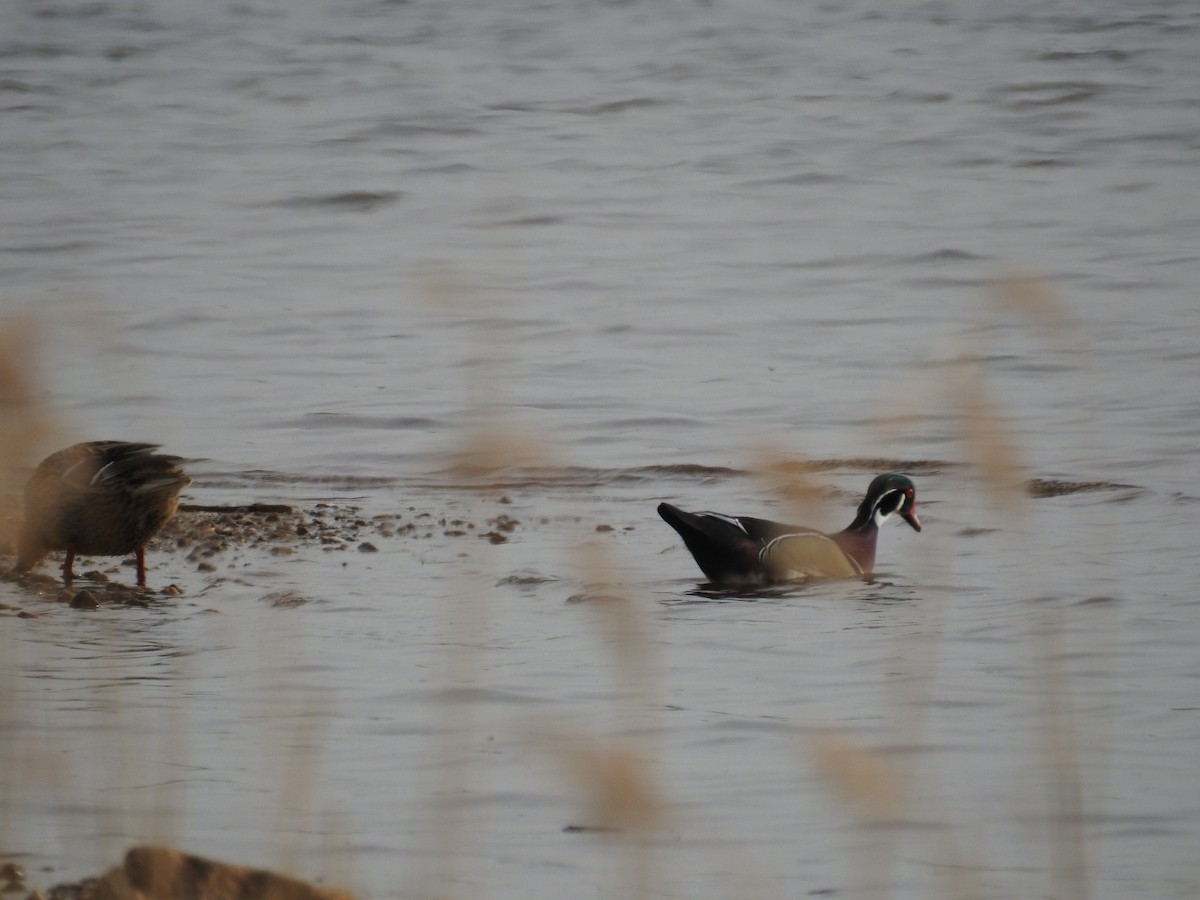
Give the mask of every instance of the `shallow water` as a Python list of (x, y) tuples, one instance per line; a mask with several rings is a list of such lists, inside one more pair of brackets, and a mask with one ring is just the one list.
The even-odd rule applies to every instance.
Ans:
[[(9, 4), (0, 13), (0, 310), (36, 319), (42, 387), (70, 439), (153, 439), (192, 459), (190, 502), (360, 506), (362, 514), (520, 520), (506, 544), (441, 534), (372, 539), (380, 549), (227, 554), (206, 574), (180, 553), (154, 553), (151, 583), (184, 589), (149, 606), (78, 612), (0, 582), (0, 601), (39, 615), (0, 624), (1, 849), (47, 883), (98, 871), (134, 842), (163, 839), (190, 851), (345, 884), (367, 896), (606, 896), (853, 895), (880, 879), (898, 896), (935, 897), (963, 876), (984, 896), (1194, 896), (1200, 879), (1193, 852), (1200, 834), (1192, 532), (1196, 517), (1198, 204), (1196, 12), (1183, 5), (1097, 3), (1067, 16), (1035, 3), (855, 5), (729, 4), (242, 4), (217, 12), (172, 2)], [(653, 510), (658, 501), (785, 519), (797, 515), (753, 469), (781, 453), (835, 463), (808, 477), (831, 493), (804, 521), (841, 528), (881, 458), (914, 475), (925, 531), (885, 530), (874, 583), (828, 584), (750, 597), (698, 594), (699, 571)], [(638, 747), (666, 812), (653, 840), (563, 830), (595, 819), (567, 735)], [(882, 753), (910, 793), (899, 824), (864, 828), (809, 749), (825, 726)], [(1010, 437), (1029, 476), (1108, 487), (1004, 505), (978, 476), (997, 435)], [(1044, 277), (1071, 320), (1058, 328), (1034, 289), (996, 291), (992, 279), (1012, 271)], [(982, 449), (963, 439), (981, 408), (979, 385), (1004, 420)], [(527, 466), (474, 480), (448, 466), (463, 453)]]

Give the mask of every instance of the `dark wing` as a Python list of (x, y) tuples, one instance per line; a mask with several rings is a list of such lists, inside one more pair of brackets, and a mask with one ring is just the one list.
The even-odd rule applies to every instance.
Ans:
[[(760, 549), (776, 539), (789, 534), (808, 533), (821, 533), (805, 527), (791, 525), (745, 516), (739, 517), (724, 517), (732, 519), (747, 536), (759, 544)], [(707, 513), (703, 515), (715, 516), (719, 514)]]
[(74, 445), (47, 457), (38, 468), (38, 476), (45, 478), (55, 477), (71, 488), (86, 490), (103, 481), (118, 478), (124, 473), (137, 468), (158, 445), (117, 441), (93, 441)]
[[(177, 465), (184, 461), (181, 457), (154, 453), (158, 445), (142, 443), (116, 442), (95, 442), (96, 452), (87, 485), (98, 490), (116, 489), (135, 494), (177, 493), (191, 481)], [(87, 470), (81, 467), (79, 478), (85, 477)]]
[(711, 512), (688, 513), (666, 502), (659, 504), (658, 513), (681, 537), (702, 571), (714, 582), (760, 583), (766, 578), (758, 557), (763, 542), (750, 533), (739, 518)]

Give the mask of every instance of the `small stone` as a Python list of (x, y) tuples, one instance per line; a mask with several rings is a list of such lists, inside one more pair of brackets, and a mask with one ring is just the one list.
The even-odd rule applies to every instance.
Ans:
[(599, 524), (595, 527), (595, 531), (599, 533), (607, 533), (615, 531), (612, 525), (601, 523), (603, 524)]
[(74, 609), (93, 610), (99, 608), (99, 603), (95, 596), (87, 589), (82, 589), (73, 596), (70, 602), (70, 607)]
[(358, 545), (359, 552), (368, 553), (373, 553), (378, 552), (378, 548), (371, 542), (363, 542)]
[(212, 562), (203, 561), (198, 564), (196, 568), (198, 572), (210, 573), (216, 571), (216, 567)]

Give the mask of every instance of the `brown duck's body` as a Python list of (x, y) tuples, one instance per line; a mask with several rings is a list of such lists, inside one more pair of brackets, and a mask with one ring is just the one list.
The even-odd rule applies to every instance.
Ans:
[(159, 445), (116, 441), (96, 441), (77, 444), (48, 456), (33, 472), (25, 488), (25, 520), (20, 539), (17, 571), (26, 571), (51, 551), (66, 550), (62, 576), (68, 585), (73, 579), (72, 565), (75, 554), (108, 556), (136, 553), (138, 585), (145, 585), (144, 546), (175, 513), (179, 494), (191, 481), (178, 466), (182, 458), (154, 453)]

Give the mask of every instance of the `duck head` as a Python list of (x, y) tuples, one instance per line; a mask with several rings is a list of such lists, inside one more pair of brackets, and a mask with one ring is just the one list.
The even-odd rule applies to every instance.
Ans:
[(915, 512), (916, 497), (914, 484), (907, 476), (890, 473), (877, 476), (871, 483), (863, 500), (859, 507), (855, 520), (848, 530), (859, 530), (882, 526), (893, 514), (898, 514), (916, 531), (921, 531), (921, 524)]

